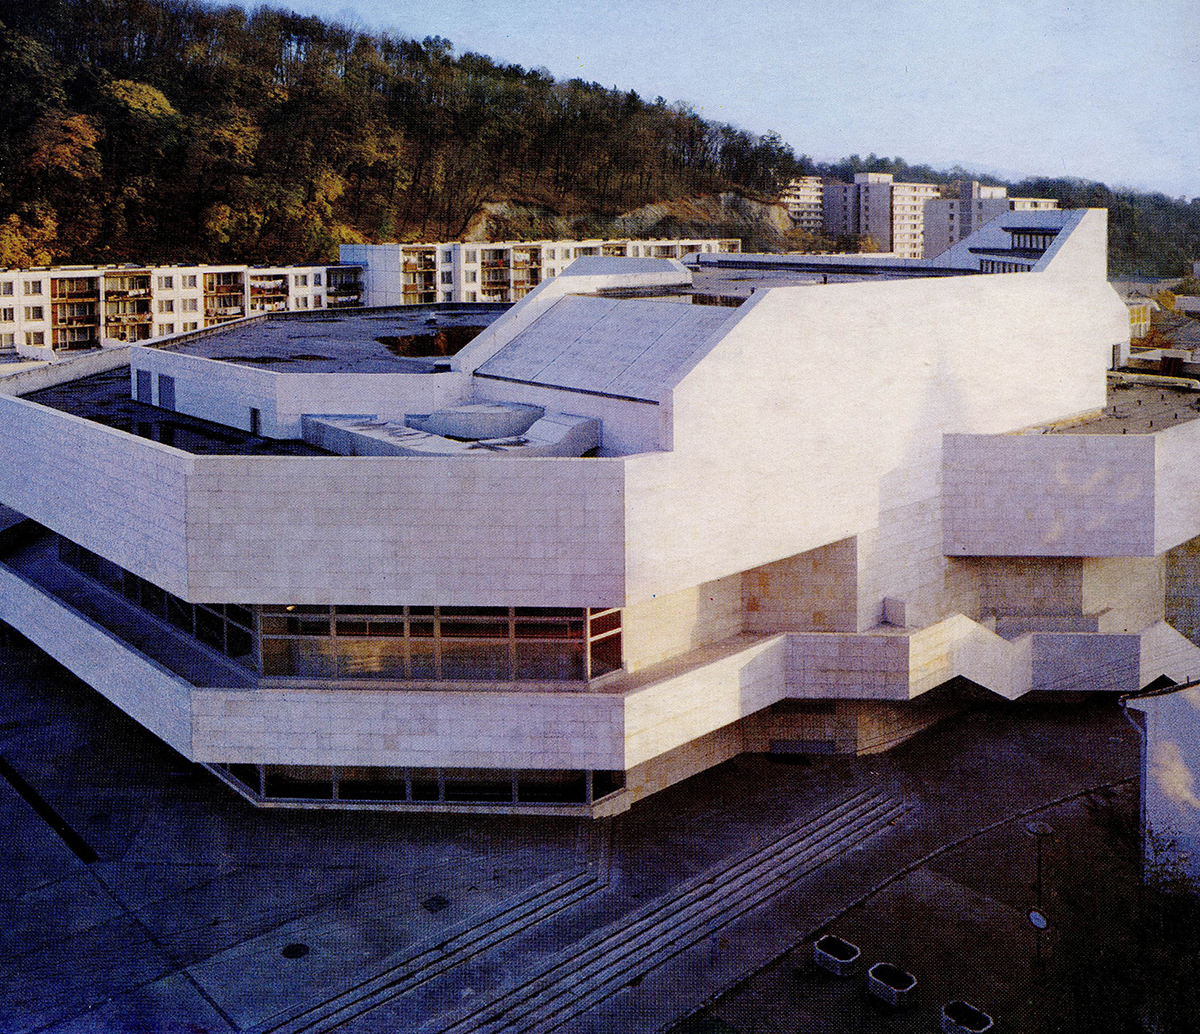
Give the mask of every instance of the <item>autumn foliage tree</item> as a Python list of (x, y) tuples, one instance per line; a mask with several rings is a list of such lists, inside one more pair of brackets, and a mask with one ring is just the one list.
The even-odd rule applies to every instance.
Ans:
[(687, 194), (730, 190), (771, 195), (800, 167), (790, 148), (772, 134), (763, 136), (703, 119), (688, 107), (578, 80), (558, 81), (543, 70), (496, 63), (482, 54), (461, 54), (442, 36), (417, 40), (365, 32), (280, 10), (221, 8), (185, 0), (0, 0), (0, 190), (0, 261), (16, 265), (42, 261), (233, 259), (258, 261), (330, 258), (341, 241), (458, 237), (484, 201), (516, 198), (559, 212), (608, 214)]

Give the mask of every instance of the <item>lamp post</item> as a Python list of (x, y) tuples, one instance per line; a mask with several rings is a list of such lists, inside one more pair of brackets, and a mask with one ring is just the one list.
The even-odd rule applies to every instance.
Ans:
[(1033, 820), (1025, 824), (1026, 833), (1036, 839), (1036, 876), (1034, 887), (1036, 898), (1036, 907), (1028, 912), (1029, 919), (1035, 930), (1036, 945), (1035, 968), (1040, 971), (1043, 966), (1041, 945), (1042, 931), (1048, 927), (1049, 923), (1042, 911), (1042, 892), (1043, 888), (1042, 871), (1042, 845), (1045, 838), (1053, 835), (1053, 828), (1043, 821)]

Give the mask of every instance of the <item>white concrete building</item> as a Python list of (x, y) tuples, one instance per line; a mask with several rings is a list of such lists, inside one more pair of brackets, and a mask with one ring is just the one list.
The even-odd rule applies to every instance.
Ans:
[(739, 239), (698, 239), (606, 240), (594, 239), (524, 242), (449, 242), (418, 244), (341, 245), (340, 262), (364, 269), (364, 303), (371, 307), (415, 304), (492, 302), (507, 303), (518, 301), (544, 281), (556, 276), (578, 257), (686, 259), (696, 254), (741, 252)]
[(0, 352), (15, 352), (26, 358), (51, 360), (64, 353), (150, 340), (203, 329), (257, 312), (294, 311), (362, 304), (361, 270), (353, 266), (309, 265), (267, 268), (233, 265), (161, 266), (124, 265), (44, 267), (27, 270), (0, 270)]
[(858, 173), (851, 184), (829, 178), (805, 177), (792, 181), (780, 197), (798, 227), (831, 235), (852, 234), (870, 237), (877, 250), (904, 258), (934, 258), (1003, 212), (1058, 209), (1055, 199), (1007, 198), (1005, 187), (985, 186), (973, 181), (944, 185), (896, 182), (889, 173)]
[(1000, 215), (1013, 211), (1056, 210), (1059, 206), (1057, 200), (1048, 198), (1009, 198), (1006, 187), (982, 185), (975, 181), (958, 183), (957, 192), (945, 191), (942, 196), (926, 200), (924, 204), (924, 258), (934, 258)]
[[(951, 711), (962, 688), (1008, 700), (1031, 693), (1124, 692), (1158, 679), (1200, 676), (1199, 420), (1188, 395), (1131, 387), (1106, 395), (1107, 368), (1130, 340), (1127, 310), (1106, 282), (1104, 211), (1009, 213), (932, 263), (862, 257), (859, 280), (762, 289), (734, 308), (680, 303), (692, 274), (677, 260), (583, 257), (541, 284), (451, 357), (391, 360), (376, 342), (401, 337), (400, 316), (280, 317), (214, 330), (176, 348), (131, 348), (127, 368), (0, 399), (0, 502), (13, 510), (0, 559), (0, 616), (164, 740), (261, 804), (605, 815), (742, 751), (880, 751)], [(758, 258), (824, 277), (851, 259)], [(747, 277), (755, 256), (702, 255), (700, 266), (740, 262)]]
[(821, 233), (824, 227), (824, 189), (822, 177), (817, 176), (805, 176), (792, 180), (780, 196), (780, 200), (786, 207), (795, 227), (806, 232), (817, 234)]

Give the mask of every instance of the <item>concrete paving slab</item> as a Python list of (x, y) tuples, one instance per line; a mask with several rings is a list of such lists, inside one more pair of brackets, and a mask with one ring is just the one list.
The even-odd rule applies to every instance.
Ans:
[(33, 951), (56, 944), (123, 915), (123, 910), (89, 873), (79, 873), (19, 895), (0, 899), (0, 960), (16, 959)]
[(54, 1026), (55, 1034), (223, 1034), (236, 1030), (227, 1021), (182, 974), (176, 973), (144, 985), (131, 992), (95, 1004), (82, 1013)]

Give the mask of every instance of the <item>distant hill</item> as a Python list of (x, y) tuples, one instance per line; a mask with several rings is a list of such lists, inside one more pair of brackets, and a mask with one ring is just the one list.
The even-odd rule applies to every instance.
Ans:
[[(212, 8), (185, 0), (0, 0), (0, 265), (106, 261), (301, 261), (333, 258), (340, 242), (543, 235), (546, 227), (594, 228), (593, 232), (737, 235), (759, 249), (790, 245), (773, 198), (793, 175), (881, 169), (905, 178), (944, 182), (959, 175), (872, 156), (819, 166), (778, 138), (703, 119), (692, 108), (577, 79), (561, 82), (542, 69), (499, 64), (482, 54), (460, 54), (441, 36), (417, 40), (368, 33), (279, 10)], [(1016, 183), (1012, 192), (1056, 196), (1065, 203), (1108, 203), (1111, 209), (1113, 271), (1174, 275), (1184, 260), (1200, 256), (1200, 203), (1184, 204), (1161, 196), (1111, 192), (1104, 185), (1065, 180)]]

